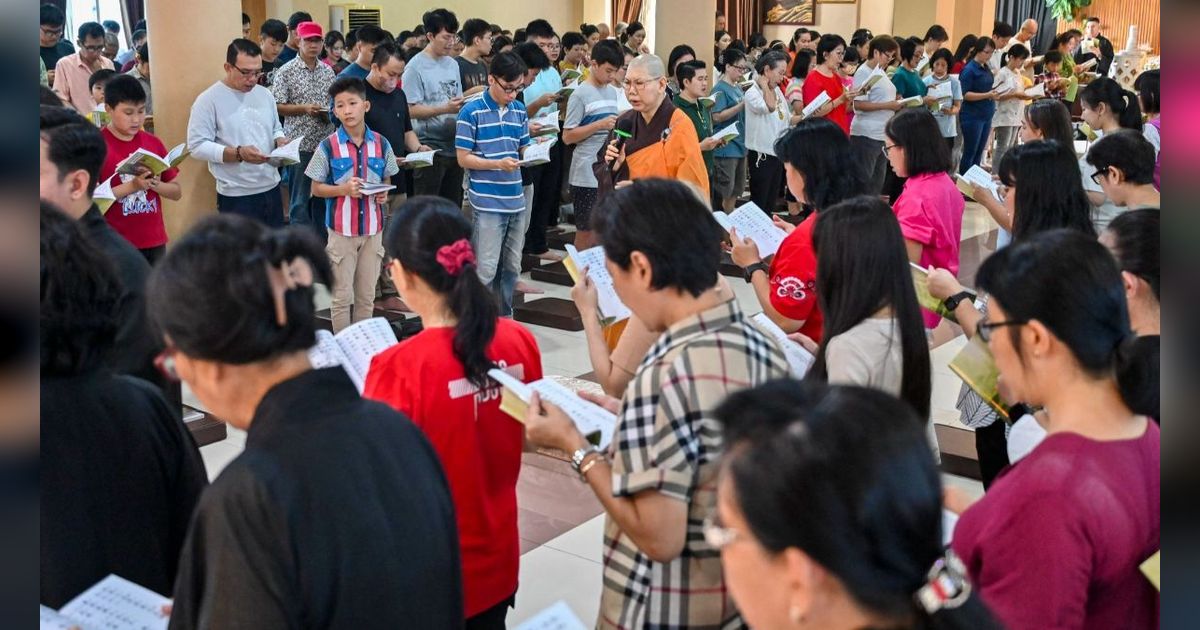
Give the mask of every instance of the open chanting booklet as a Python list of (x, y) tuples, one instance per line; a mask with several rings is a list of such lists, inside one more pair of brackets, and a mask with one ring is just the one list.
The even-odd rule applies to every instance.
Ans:
[(300, 144), (304, 137), (303, 135), (291, 140), (281, 147), (276, 148), (267, 156), (278, 165), (291, 165), (300, 163)]
[(974, 165), (963, 174), (955, 174), (955, 182), (960, 191), (964, 194), (978, 201), (983, 201), (979, 199), (975, 199), (975, 194), (973, 186), (977, 185), (990, 192), (993, 198), (1001, 203), (1004, 201), (997, 185), (990, 174), (977, 165)]
[(73, 628), (81, 630), (164, 630), (168, 627), (169, 615), (164, 607), (171, 604), (171, 599), (116, 575), (111, 574), (73, 599), (57, 611), (45, 606), (40, 606), (40, 630), (67, 630)]
[(928, 286), (928, 271), (915, 263), (910, 262), (910, 269), (917, 298), (919, 305), (928, 310), (936, 313), (942, 317), (957, 323), (956, 316), (946, 308), (942, 300), (935, 298), (930, 292)]
[(755, 243), (762, 258), (766, 258), (773, 255), (777, 252), (787, 233), (773, 223), (766, 213), (751, 201), (727, 214), (719, 211), (713, 213), (715, 220), (728, 232), (736, 230), (739, 238), (749, 238)]
[(1046, 97), (1046, 83), (1040, 83), (1025, 91), (1025, 96), (1032, 98), (1042, 98)]
[(566, 244), (567, 257), (563, 262), (573, 280), (578, 282), (584, 269), (596, 288), (598, 297), (598, 304), (602, 325), (607, 326), (630, 317), (631, 313), (618, 296), (613, 285), (613, 281), (605, 264), (605, 255), (602, 245), (580, 251), (570, 244)]
[(587, 628), (579, 618), (564, 601), (560, 600), (548, 608), (544, 609), (520, 624), (513, 630), (587, 630)]
[(888, 76), (882, 67), (876, 67), (867, 77), (861, 85), (853, 88), (854, 91), (860, 94), (866, 94), (876, 84)]
[(364, 390), (366, 377), (373, 357), (388, 348), (398, 343), (395, 333), (388, 321), (380, 316), (352, 324), (335, 335), (325, 330), (317, 330), (317, 344), (309, 350), (308, 357), (314, 369), (342, 366), (360, 393)]
[(822, 91), (807, 105), (802, 109), (802, 118), (808, 118), (821, 108), (832, 100), (826, 91)]
[(561, 79), (564, 84), (570, 84), (581, 77), (582, 77), (582, 73), (576, 69), (568, 68), (561, 73)]
[(715, 132), (710, 138), (723, 142), (727, 142), (739, 136), (740, 134), (736, 121), (729, 125)]
[(160, 156), (143, 148), (139, 148), (128, 156), (117, 165), (115, 171), (122, 174), (137, 175), (139, 165), (148, 169), (157, 177), (167, 170), (175, 167), (190, 155), (185, 143), (181, 143), (169, 151), (166, 156)]
[(558, 90), (556, 94), (564, 101), (568, 99), (571, 95), (579, 86), (579, 81), (572, 81)]
[(763, 332), (775, 340), (783, 351), (793, 377), (801, 380), (807, 373), (816, 358), (798, 343), (788, 338), (786, 333), (764, 313), (760, 313), (751, 317), (751, 321)]
[(929, 86), (927, 93), (928, 96), (932, 96), (940, 101), (943, 100), (952, 99), (953, 91), (951, 81), (946, 81)]
[(436, 150), (409, 153), (402, 158), (401, 166), (408, 168), (422, 168), (432, 166)]
[(1000, 396), (998, 386), (999, 372), (987, 343), (976, 333), (948, 364), (949, 369), (960, 377), (967, 386), (974, 391), (1006, 421), (1009, 419), (1008, 410)]
[(922, 96), (918, 95), (913, 96), (905, 98), (899, 101), (901, 107), (907, 107), (911, 108), (920, 107), (923, 103), (924, 100)]
[(544, 142), (535, 142), (530, 144), (526, 147), (519, 163), (522, 166), (534, 166), (551, 162), (550, 151), (551, 147), (555, 144), (556, 139), (551, 139)]
[(520, 422), (524, 422), (533, 393), (537, 393), (541, 399), (561, 409), (572, 421), (589, 442), (602, 450), (606, 449), (611, 442), (616, 423), (616, 416), (605, 409), (580, 397), (577, 393), (554, 381), (546, 378), (526, 384), (505, 370), (495, 368), (488, 371), (488, 375), (503, 387), (501, 395), (500, 409)]
[(92, 197), (94, 203), (95, 203), (102, 214), (106, 212), (115, 202), (115, 197), (110, 179), (104, 181), (95, 187)]
[[(559, 127), (558, 112), (555, 110), (547, 111), (543, 110), (537, 117), (529, 118), (528, 122), (531, 128), (530, 134), (536, 136), (557, 134)], [(531, 130), (534, 125), (540, 125), (541, 129), (535, 133)]]
[(717, 97), (721, 95), (720, 92), (716, 92), (711, 95), (702, 96), (697, 99), (702, 106), (706, 108), (711, 108), (716, 105)]

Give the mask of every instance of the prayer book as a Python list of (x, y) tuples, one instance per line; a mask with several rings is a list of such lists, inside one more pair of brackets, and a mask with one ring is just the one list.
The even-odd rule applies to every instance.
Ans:
[(919, 305), (928, 310), (936, 313), (942, 317), (957, 323), (956, 315), (946, 308), (942, 300), (933, 297), (928, 288), (928, 271), (915, 263), (910, 262), (910, 269)]
[(698, 101), (702, 107), (710, 109), (715, 105), (716, 101), (716, 96), (720, 94), (719, 92), (712, 95), (703, 96), (698, 99)]
[(360, 190), (363, 195), (372, 195), (392, 190), (396, 188), (396, 186), (384, 183), (363, 183)]
[(575, 69), (568, 68), (562, 72), (561, 79), (564, 84), (569, 84), (573, 82), (582, 76), (581, 72)]
[(422, 168), (432, 166), (436, 150), (409, 153), (402, 158), (401, 166), (408, 168)]
[[(559, 127), (558, 112), (554, 110), (547, 111), (543, 110), (537, 117), (531, 118), (528, 121), (531, 129), (530, 133), (535, 136), (548, 135), (552, 135), (557, 134)], [(532, 125), (540, 125), (542, 128), (536, 133), (532, 131)]]
[(923, 104), (923, 97), (918, 95), (902, 99), (899, 102), (902, 107), (912, 108), (919, 107)]
[(945, 99), (952, 99), (952, 94), (953, 94), (951, 81), (946, 81), (933, 85), (931, 85), (928, 90), (927, 95), (938, 99), (939, 101)]
[(750, 238), (757, 246), (761, 257), (765, 258), (773, 255), (777, 252), (787, 233), (773, 223), (766, 213), (752, 201), (727, 214), (719, 211), (713, 213), (715, 220), (728, 232), (735, 230), (740, 238)]
[(924, 56), (918, 63), (915, 69), (916, 73), (920, 76), (925, 76), (931, 72), (930, 64), (931, 56)]
[(602, 245), (579, 251), (571, 244), (566, 244), (565, 248), (568, 255), (563, 262), (573, 280), (578, 282), (584, 269), (596, 288), (598, 296), (598, 306), (603, 327), (630, 317), (631, 313), (627, 306), (621, 301), (614, 288), (612, 278), (605, 265), (605, 255)]
[(515, 630), (587, 630), (587, 628), (579, 618), (569, 607), (565, 602), (560, 600), (551, 606), (537, 613), (516, 627)]
[(286, 165), (297, 164), (301, 162), (300, 155), (300, 143), (304, 136), (300, 136), (291, 140), (281, 147), (276, 148), (267, 156), (275, 160), (281, 165)]
[(1085, 137), (1088, 142), (1093, 142), (1097, 140), (1099, 136), (1095, 131), (1087, 122), (1083, 122), (1079, 124), (1078, 129)]
[(113, 192), (110, 178), (96, 186), (92, 195), (93, 201), (97, 206), (101, 213), (105, 213), (115, 202), (115, 196)]
[(549, 163), (551, 160), (549, 152), (556, 140), (552, 139), (545, 142), (536, 142), (526, 146), (522, 159), (520, 161), (520, 166), (534, 166)]
[(111, 119), (103, 105), (99, 105), (90, 112), (87, 113), (85, 117), (96, 126), (101, 128), (108, 124)]
[(1098, 59), (1094, 57), (1092, 59), (1076, 65), (1075, 68), (1076, 73), (1081, 73), (1089, 70), (1094, 67), (1098, 64)]
[(808, 118), (826, 104), (832, 100), (826, 91), (822, 91), (818, 96), (813, 99), (810, 103), (803, 108), (802, 113), (802, 118)]
[(503, 387), (501, 398), (501, 410), (523, 423), (525, 419), (532, 394), (536, 392), (543, 401), (550, 403), (561, 409), (572, 421), (589, 442), (603, 450), (609, 446), (615, 429), (616, 416), (603, 408), (578, 396), (575, 392), (552, 380), (544, 378), (530, 383), (524, 383), (503, 369), (495, 368), (488, 371), (488, 375)]
[(993, 357), (987, 344), (977, 333), (950, 362), (948, 366), (968, 387), (974, 391), (1006, 421), (1009, 417), (1007, 408), (1000, 396), (998, 386), (999, 373)]
[(996, 183), (992, 178), (990, 174), (977, 165), (973, 165), (966, 173), (960, 175), (955, 173), (955, 182), (960, 191), (978, 202), (982, 200), (975, 199), (975, 195), (973, 185), (977, 185), (984, 188), (990, 192), (993, 198), (1002, 203), (1004, 201)]
[(388, 348), (398, 343), (394, 330), (385, 318), (375, 317), (351, 325), (335, 335), (325, 330), (318, 330), (316, 334), (317, 342), (307, 353), (314, 369), (342, 366), (360, 393), (364, 390), (366, 377), (373, 357)]
[(854, 88), (854, 91), (864, 94), (868, 92), (875, 84), (884, 79), (887, 75), (883, 69), (877, 66), (868, 76), (860, 86)]
[(40, 606), (40, 629), (45, 630), (66, 630), (70, 628), (90, 629), (127, 628), (141, 630), (165, 630), (168, 626), (169, 614), (163, 610), (172, 600), (157, 593), (114, 574), (111, 574), (73, 599), (57, 611), (45, 606)]
[(1140, 569), (1157, 590), (1161, 590), (1160, 586), (1161, 564), (1161, 551), (1157, 551), (1140, 565)]
[(806, 375), (815, 360), (814, 356), (798, 343), (788, 338), (786, 333), (778, 326), (764, 313), (760, 313), (751, 317), (751, 321), (764, 333), (776, 341), (782, 350), (789, 365), (789, 370), (794, 378), (801, 379)]
[(1046, 97), (1046, 88), (1045, 83), (1040, 83), (1025, 91), (1025, 96), (1032, 98), (1042, 98)]
[(716, 132), (709, 138), (719, 140), (723, 142), (726, 142), (740, 135), (736, 121)]
[(736, 84), (743, 90), (747, 90), (754, 85), (754, 82), (750, 80), (745, 80)]
[(570, 96), (579, 85), (578, 81), (572, 81), (558, 90), (556, 94), (563, 100), (569, 99)]
[(118, 164), (115, 171), (122, 174), (136, 175), (138, 171), (137, 166), (145, 166), (157, 177), (167, 170), (176, 166), (184, 160), (190, 153), (186, 147), (186, 143), (181, 143), (169, 151), (166, 156), (159, 156), (151, 151), (141, 148), (137, 149)]

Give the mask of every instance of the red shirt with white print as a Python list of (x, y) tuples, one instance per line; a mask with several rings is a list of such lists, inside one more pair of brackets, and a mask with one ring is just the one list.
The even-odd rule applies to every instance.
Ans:
[[(105, 213), (105, 218), (112, 228), (138, 249), (149, 249), (168, 243), (159, 195), (151, 189), (135, 192), (115, 201)], [(112, 179), (113, 188), (132, 180), (133, 175), (119, 174), (114, 178), (117, 165), (136, 150), (143, 149), (164, 157), (168, 151), (160, 139), (144, 130), (139, 130), (131, 140), (120, 140), (106, 126), (101, 131), (107, 146), (107, 152), (100, 174), (100, 183)], [(162, 173), (161, 180), (168, 183), (178, 176), (178, 168), (172, 168)]]
[(768, 274), (770, 283), (770, 305), (785, 318), (804, 322), (798, 331), (819, 343), (822, 337), (823, 317), (818, 302), (816, 288), (817, 258), (812, 245), (812, 236), (818, 214), (814, 212), (794, 229), (784, 240), (771, 262)]

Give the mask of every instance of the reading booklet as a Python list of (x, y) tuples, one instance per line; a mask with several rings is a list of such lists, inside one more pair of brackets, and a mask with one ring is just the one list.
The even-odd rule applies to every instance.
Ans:
[(899, 102), (902, 107), (920, 107), (923, 103), (923, 97), (918, 95), (902, 99)]
[(267, 156), (282, 165), (300, 164), (300, 143), (304, 137), (303, 135), (291, 140), (281, 147), (276, 148)]
[(736, 85), (744, 91), (747, 90), (755, 84), (752, 80), (743, 80)]
[(534, 166), (551, 162), (550, 150), (556, 140), (551, 138), (549, 141), (532, 143), (527, 146), (520, 161), (520, 166)]
[(137, 149), (118, 164), (115, 170), (119, 174), (136, 175), (138, 165), (143, 166), (149, 169), (157, 177), (167, 170), (176, 166), (184, 160), (190, 153), (186, 147), (186, 143), (181, 143), (169, 151), (165, 158), (143, 148)]
[(101, 213), (105, 213), (115, 202), (115, 196), (112, 189), (111, 178), (104, 181), (95, 187), (92, 197), (94, 202), (97, 206)]
[(386, 192), (395, 189), (396, 186), (384, 183), (363, 183), (360, 189), (361, 192), (364, 196), (377, 194), (382, 192)]
[(999, 394), (998, 381), (999, 373), (987, 344), (977, 333), (950, 362), (947, 366), (999, 414), (1003, 420), (1008, 421), (1008, 411)]
[(613, 280), (605, 265), (605, 255), (602, 245), (579, 251), (571, 244), (566, 244), (567, 257), (563, 262), (572, 278), (577, 282), (583, 270), (587, 268), (587, 274), (596, 288), (598, 296), (598, 305), (602, 324), (606, 326), (621, 320), (627, 319), (631, 314), (630, 310), (622, 303), (613, 286)]
[(385, 318), (376, 317), (353, 324), (335, 335), (325, 330), (317, 330), (317, 344), (309, 350), (308, 357), (314, 369), (342, 366), (361, 394), (372, 358), (377, 354), (398, 343), (394, 330)]
[(1042, 98), (1046, 97), (1046, 87), (1045, 83), (1040, 83), (1025, 91), (1025, 96), (1032, 98)]
[(587, 630), (587, 628), (579, 618), (564, 601), (560, 600), (548, 608), (544, 609), (517, 626), (514, 630)]
[(408, 168), (422, 168), (432, 166), (436, 150), (410, 153), (404, 156), (401, 166)]
[(580, 397), (574, 392), (553, 380), (543, 379), (526, 384), (502, 369), (493, 369), (488, 372), (489, 376), (503, 387), (501, 398), (501, 409), (519, 421), (524, 422), (530, 400), (535, 391), (541, 399), (558, 407), (568, 415), (587, 440), (602, 450), (606, 449), (611, 442), (616, 422), (616, 416), (603, 408)]
[(773, 223), (766, 213), (752, 201), (727, 214), (723, 212), (714, 212), (713, 216), (717, 221), (727, 232), (736, 229), (740, 238), (750, 238), (757, 245), (760, 256), (764, 258), (774, 255), (778, 250), (787, 233)]
[(107, 125), (111, 120), (111, 118), (103, 105), (101, 105), (87, 113), (85, 117), (96, 126), (101, 128)]
[(564, 84), (570, 84), (582, 76), (581, 72), (575, 69), (568, 68), (562, 72), (561, 79)]
[[(557, 134), (559, 127), (558, 112), (553, 110), (549, 111), (543, 110), (538, 116), (527, 120), (531, 128), (530, 133), (535, 136)], [(535, 134), (532, 130), (533, 125), (541, 125), (542, 129)]]
[(735, 121), (729, 125), (715, 132), (710, 138), (719, 140), (725, 142), (733, 139), (740, 135), (740, 132), (737, 126), (737, 122)]
[(169, 614), (164, 614), (163, 607), (172, 603), (170, 599), (116, 575), (110, 574), (56, 611), (45, 606), (40, 606), (40, 629), (66, 630), (70, 628), (79, 628), (84, 630), (109, 629), (165, 630), (168, 626)]
[(778, 343), (788, 362), (790, 371), (795, 379), (801, 379), (806, 375), (815, 360), (814, 356), (798, 343), (787, 338), (787, 334), (764, 313), (760, 313), (751, 317), (751, 321), (762, 331)]
[(1098, 59), (1094, 57), (1092, 59), (1076, 65), (1075, 68), (1076, 73), (1087, 71), (1094, 67), (1098, 64)]
[(885, 71), (880, 67), (876, 67), (867, 77), (860, 86), (855, 86), (853, 89), (861, 94), (865, 95), (874, 85), (887, 76)]
[(802, 118), (807, 118), (833, 99), (824, 90), (818, 96), (813, 99), (810, 103), (803, 108), (802, 113)]
[(927, 93), (927, 95), (941, 100), (948, 99), (952, 99), (953, 94), (951, 81), (946, 81), (929, 86)]
[(955, 179), (956, 185), (963, 193), (974, 199), (974, 192), (973, 185), (977, 185), (984, 188), (989, 191), (993, 198), (1002, 203), (1003, 199), (998, 186), (989, 173), (985, 171), (977, 165), (973, 165), (966, 173), (960, 175), (955, 173)]
[(567, 100), (570, 96), (579, 86), (579, 81), (572, 81), (558, 90), (557, 95), (563, 100)]
[(928, 288), (928, 271), (915, 263), (910, 262), (910, 269), (919, 305), (928, 310), (936, 313), (942, 317), (957, 323), (956, 315), (946, 308), (942, 300), (933, 297)]
[(930, 56), (924, 56), (918, 63), (915, 69), (916, 73), (920, 76), (925, 76), (931, 72), (930, 64), (931, 58)]
[(712, 95), (704, 96), (698, 98), (698, 102), (705, 108), (712, 108), (715, 104), (717, 99), (715, 98), (721, 93), (717, 92)]

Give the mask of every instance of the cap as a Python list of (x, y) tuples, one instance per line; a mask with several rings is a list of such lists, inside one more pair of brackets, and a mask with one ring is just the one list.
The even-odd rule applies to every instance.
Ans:
[(296, 32), (300, 39), (306, 39), (314, 37), (323, 37), (324, 35), (323, 30), (321, 25), (315, 22), (309, 21), (297, 24)]

